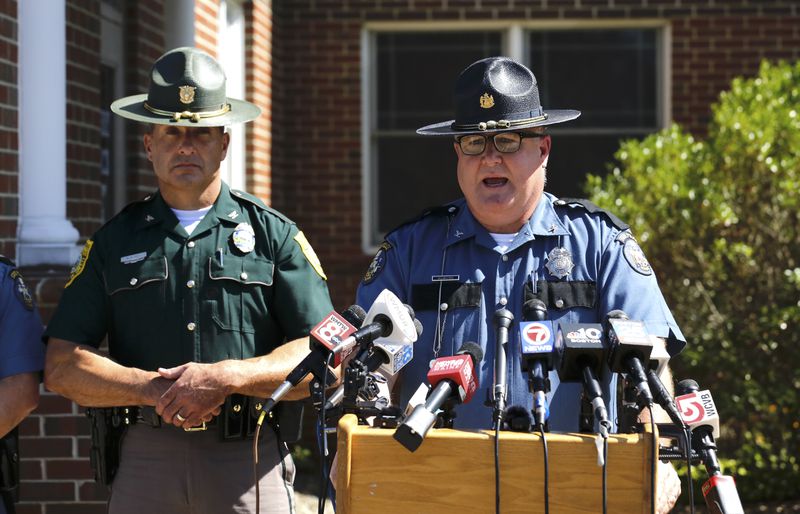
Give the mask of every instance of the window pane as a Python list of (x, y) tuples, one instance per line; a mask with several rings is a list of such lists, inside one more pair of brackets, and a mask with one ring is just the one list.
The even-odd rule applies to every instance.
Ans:
[(380, 171), (377, 206), (379, 221), (377, 229), (379, 237), (428, 208), (462, 197), (457, 183), (456, 168), (456, 157), (451, 137), (424, 137), (415, 135), (408, 137), (380, 138), (378, 145), (378, 164)]
[(582, 111), (582, 117), (569, 125), (573, 127), (629, 127), (654, 128), (656, 124), (656, 61), (655, 56), (656, 38), (655, 29), (605, 29), (601, 30), (557, 30), (531, 32), (529, 39), (531, 69), (538, 79), (543, 106), (546, 110), (570, 108)]
[(460, 72), (471, 63), (481, 58), (501, 54), (501, 39), (499, 33), (468, 32), (452, 33), (381, 33), (377, 35), (377, 75), (378, 83), (376, 88), (378, 112), (377, 123), (378, 130), (415, 129), (427, 124), (452, 119), (454, 111), (452, 93), (455, 82)]

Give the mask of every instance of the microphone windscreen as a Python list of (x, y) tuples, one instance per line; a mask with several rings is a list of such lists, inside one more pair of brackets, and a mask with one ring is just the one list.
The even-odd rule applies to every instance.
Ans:
[(362, 326), (367, 314), (365, 310), (361, 306), (354, 304), (349, 307), (344, 311), (342, 312), (342, 316), (350, 323), (357, 328), (359, 328)]
[(423, 326), (421, 322), (416, 318), (413, 318), (414, 324), (415, 329), (418, 337), (423, 333)]
[(684, 379), (677, 383), (675, 390), (677, 396), (680, 396), (694, 392), (699, 391), (699, 385), (695, 380), (691, 379)]
[(483, 357), (483, 351), (480, 345), (474, 342), (465, 342), (461, 347), (456, 353), (459, 354), (468, 354), (472, 357), (474, 365), (476, 366), (482, 361)]
[(519, 432), (531, 432), (533, 424), (532, 414), (525, 408), (521, 406), (513, 405), (504, 410), (503, 425), (504, 429)]

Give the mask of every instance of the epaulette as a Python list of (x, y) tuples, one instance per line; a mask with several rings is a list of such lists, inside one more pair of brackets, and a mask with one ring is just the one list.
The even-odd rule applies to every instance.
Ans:
[(555, 206), (581, 207), (588, 212), (592, 214), (602, 214), (610, 221), (613, 226), (623, 231), (628, 229), (629, 225), (610, 212), (597, 206), (597, 205), (586, 199), (572, 198), (563, 198), (553, 201)]
[(407, 225), (415, 223), (423, 219), (431, 216), (438, 217), (454, 216), (458, 213), (459, 207), (453, 204), (446, 204), (425, 209), (422, 213), (414, 217), (399, 224), (387, 232), (387, 235), (392, 233), (401, 228)]
[(282, 213), (268, 206), (258, 197), (244, 191), (231, 189), (231, 194), (237, 198), (247, 202), (253, 205), (259, 209), (270, 213), (290, 224), (294, 224), (294, 222)]
[(0, 255), (0, 263), (6, 264), (7, 265), (11, 267), (15, 267), (16, 266), (14, 262), (10, 259), (1, 254)]

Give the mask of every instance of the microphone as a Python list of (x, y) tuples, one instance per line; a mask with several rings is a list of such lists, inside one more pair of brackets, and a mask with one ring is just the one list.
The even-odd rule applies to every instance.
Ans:
[(524, 407), (517, 405), (511, 405), (505, 411), (503, 419), (503, 425), (504, 429), (519, 432), (531, 432), (534, 425), (534, 421), (529, 411)]
[(506, 353), (506, 349), (508, 345), (508, 329), (514, 318), (513, 314), (505, 308), (501, 308), (496, 311), (494, 315), (494, 319), (496, 331), (494, 370), (493, 398), (494, 408), (494, 416), (497, 423), (501, 422), (506, 402), (507, 366)]
[(696, 381), (689, 379), (678, 382), (676, 389), (679, 395), (675, 399), (684, 421), (692, 430), (692, 447), (698, 452), (710, 478), (702, 486), (703, 495), (710, 514), (745, 514), (732, 476), (722, 475), (721, 468), (716, 453), (716, 445), (713, 438), (719, 436), (719, 416), (709, 390), (700, 391)]
[[(521, 370), (529, 374), (529, 389), (533, 394), (534, 426), (543, 428), (546, 418), (546, 394), (550, 388), (548, 373), (552, 366), (552, 356), (554, 344), (553, 329), (553, 322), (546, 320), (547, 312), (545, 303), (538, 299), (534, 299), (525, 303), (523, 307), (523, 314), (525, 321), (521, 322), (519, 328), (520, 332)], [(526, 321), (531, 317), (536, 321)]]
[(612, 372), (625, 373), (632, 382), (637, 395), (636, 400), (640, 408), (653, 405), (653, 398), (644, 369), (644, 363), (649, 363), (653, 344), (643, 322), (630, 320), (622, 310), (611, 310), (606, 317), (606, 323), (609, 346), (608, 364)]
[(601, 435), (606, 438), (611, 425), (597, 376), (600, 374), (605, 357), (606, 350), (603, 340), (602, 325), (593, 323), (559, 323), (555, 346), (555, 366), (561, 382), (582, 382), (585, 396), (591, 403), (595, 419), (599, 422)]
[(355, 305), (348, 308), (346, 316), (333, 311), (313, 328), (310, 333), (309, 340), (311, 351), (287, 376), (284, 382), (265, 400), (259, 420), (259, 425), (263, 418), (292, 388), (296, 386), (310, 374), (313, 374), (316, 379), (324, 383), (324, 387), (332, 385), (335, 380), (333, 372), (326, 364), (329, 353), (336, 355), (342, 337), (349, 338), (357, 330), (347, 319), (358, 321), (363, 310), (360, 306)]
[(424, 438), (436, 421), (436, 413), (445, 405), (451, 408), (458, 404), (466, 403), (470, 401), (478, 387), (478, 379), (475, 370), (483, 358), (483, 351), (477, 343), (468, 342), (463, 344), (454, 356), (439, 358), (434, 361), (427, 375), (428, 381), (432, 388), (424, 404), (417, 405), (411, 413), (395, 431), (393, 437), (411, 452), (415, 451), (421, 444)]
[[(379, 338), (364, 348), (353, 358), (348, 367), (361, 367), (367, 374), (379, 370), (385, 377), (394, 376), (409, 362), (413, 359), (413, 344), (407, 344), (403, 342), (397, 343), (392, 342), (391, 338)], [(345, 383), (341, 384), (326, 402), (325, 409), (331, 409), (340, 404), (344, 398), (347, 381), (347, 376)], [(413, 323), (417, 338), (422, 333), (423, 327), (420, 321), (414, 317)], [(405, 306), (409, 312), (414, 313), (410, 306)]]
[(678, 382), (676, 389), (678, 395), (675, 399), (683, 421), (692, 431), (692, 446), (698, 453), (706, 468), (709, 475), (715, 475), (721, 473), (721, 467), (717, 458), (714, 438), (719, 436), (719, 415), (709, 390), (700, 391), (696, 381), (689, 379)]
[(380, 337), (387, 338), (399, 344), (413, 344), (418, 337), (412, 316), (404, 304), (389, 289), (384, 289), (375, 300), (364, 320), (364, 324), (360, 329), (344, 333), (340, 332), (341, 328), (337, 320), (328, 318), (316, 326), (311, 332), (312, 339), (324, 348), (322, 350), (334, 354), (333, 366), (336, 367), (346, 358), (356, 345), (363, 347)]

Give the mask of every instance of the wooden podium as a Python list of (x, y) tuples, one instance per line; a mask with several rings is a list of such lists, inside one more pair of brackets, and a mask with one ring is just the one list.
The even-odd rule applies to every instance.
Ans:
[[(339, 421), (336, 490), (337, 513), (404, 514), (456, 512), (461, 513), (495, 513), (494, 431), (432, 429), (416, 452), (410, 452), (393, 438), (394, 430), (358, 426), (356, 416), (346, 415)], [(582, 513), (595, 514), (602, 512), (602, 468), (598, 465), (596, 436), (590, 434), (548, 433), (546, 437), (549, 457), (549, 509), (552, 514)], [(652, 437), (650, 432), (643, 434), (614, 434), (608, 437), (607, 504), (609, 513), (650, 514), (650, 489)], [(501, 431), (499, 444), (501, 489), (501, 509), (503, 513), (544, 513), (543, 484), (543, 448), (540, 435)]]

